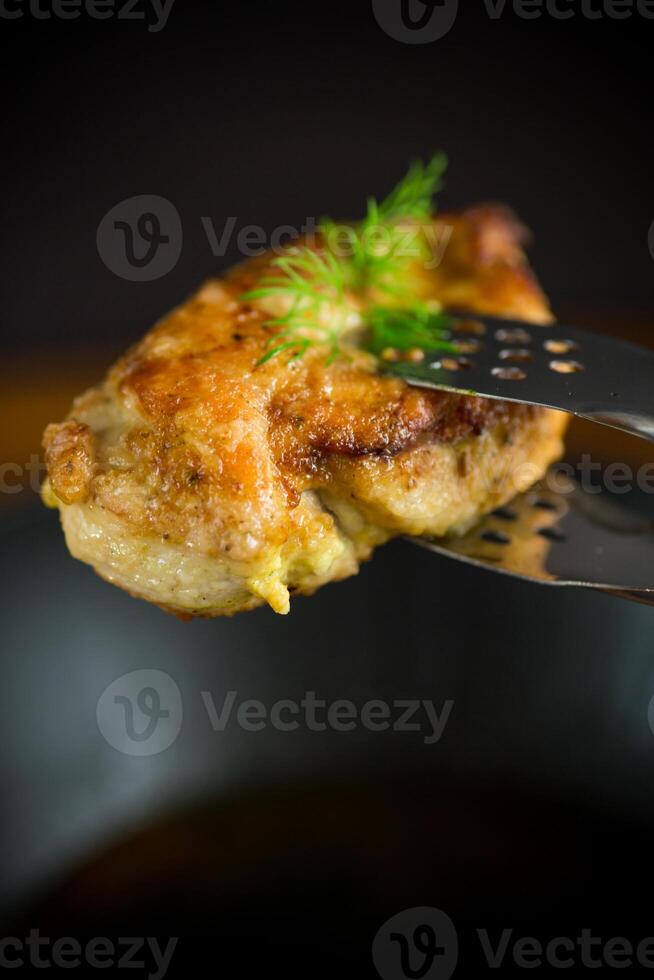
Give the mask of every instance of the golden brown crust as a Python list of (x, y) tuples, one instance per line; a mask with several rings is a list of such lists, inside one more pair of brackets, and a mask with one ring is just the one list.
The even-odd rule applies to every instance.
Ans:
[(43, 439), (46, 466), (53, 492), (65, 504), (84, 501), (87, 497), (94, 473), (95, 449), (93, 433), (88, 425), (70, 420), (60, 424), (52, 424), (46, 427)]
[[(155, 329), (155, 354), (147, 340), (135, 348), (119, 368), (121, 389), (134, 391), (147, 415), (166, 429), (178, 415), (195, 405), (224, 420), (241, 413), (244, 399), (267, 413), (277, 463), (296, 474), (305, 467), (313, 472), (320, 459), (335, 452), (356, 456), (399, 453), (427, 432), (436, 441), (451, 442), (482, 431), (502, 418), (510, 423), (523, 417), (527, 409), (488, 400), (412, 388), (397, 379), (377, 376), (373, 360), (361, 353), (352, 364), (338, 362), (325, 367), (324, 355), (308, 356), (289, 368), (285, 357), (256, 369), (270, 336), (265, 313), (237, 300), (267, 268), (268, 256), (235, 269), (226, 281), (227, 294), (214, 306), (209, 286)], [(544, 299), (520, 248), (526, 233), (508, 209), (500, 206), (484, 206), (467, 211), (463, 216), (445, 215), (440, 222), (452, 232), (441, 266), (428, 274), (426, 291), (448, 305), (448, 296), (456, 297), (470, 309), (504, 313), (518, 304), (523, 315), (537, 312), (541, 320), (548, 315)], [(161, 334), (173, 339), (173, 349), (158, 353)]]
[[(271, 261), (269, 255), (234, 269), (224, 280), (211, 280), (183, 305), (167, 316), (116, 364), (103, 384), (77, 399), (69, 420), (45, 431), (49, 488), (63, 505), (86, 504), (74, 533), (84, 535), (88, 522), (100, 512), (119, 522), (110, 533), (136, 535), (182, 549), (180, 553), (227, 560), (248, 583), (221, 612), (258, 604), (261, 596), (280, 606), (270, 568), (284, 568), (277, 577), (285, 584), (311, 591), (323, 581), (351, 574), (373, 545), (402, 530), (420, 534), (427, 518), (402, 515), (401, 505), (383, 505), (378, 489), (401, 473), (415, 482), (434, 480), (438, 447), (454, 447), (455, 479), (463, 479), (470, 444), (488, 433), (488, 453), (524, 438), (541, 439), (546, 462), (556, 452), (561, 427), (542, 423), (546, 414), (530, 407), (410, 387), (399, 379), (377, 375), (374, 358), (360, 350), (327, 366), (321, 349), (311, 349), (298, 361), (279, 356), (257, 367), (270, 339), (269, 313), (239, 299)], [(438, 228), (450, 235), (441, 265), (432, 270), (416, 269), (413, 285), (419, 295), (473, 311), (547, 321), (551, 314), (521, 250), (521, 228), (506, 209), (487, 206), (439, 219)], [(326, 498), (352, 498), (371, 526), (356, 536), (356, 545), (345, 556), (343, 535), (352, 537), (351, 514), (324, 507)], [(148, 591), (109, 563), (99, 571), (139, 595)], [(454, 523), (469, 519), (465, 508), (445, 512)], [(477, 512), (498, 494), (475, 495)], [(178, 610), (186, 608), (181, 602), (163, 604)], [(395, 474), (385, 466), (397, 460)]]

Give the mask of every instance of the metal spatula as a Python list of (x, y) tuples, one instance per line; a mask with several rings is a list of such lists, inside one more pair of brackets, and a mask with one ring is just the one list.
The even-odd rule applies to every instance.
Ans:
[[(382, 370), (400, 376), (412, 384), (555, 408), (654, 441), (654, 353), (630, 343), (558, 324), (544, 326), (476, 315), (455, 317), (450, 338), (456, 352), (427, 354), (422, 361), (386, 361)], [(486, 568), (542, 583), (588, 587), (654, 605), (654, 524), (602, 495), (589, 494), (571, 479), (562, 480), (560, 474), (546, 481), (547, 490), (534, 489), (515, 497), (509, 505), (490, 514), (464, 536), (409, 539), (423, 547)]]

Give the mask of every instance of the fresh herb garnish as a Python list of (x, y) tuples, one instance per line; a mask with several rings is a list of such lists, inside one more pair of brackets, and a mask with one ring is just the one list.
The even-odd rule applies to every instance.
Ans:
[[(400, 279), (411, 260), (423, 257), (427, 249), (420, 225), (430, 221), (434, 208), (434, 196), (441, 187), (441, 178), (447, 166), (446, 156), (437, 153), (426, 165), (419, 161), (413, 164), (403, 179), (380, 204), (373, 197), (368, 200), (366, 217), (354, 227), (340, 226), (329, 219), (323, 219), (320, 226), (329, 248), (333, 248), (344, 232), (350, 286), (356, 293), (375, 289), (391, 295), (401, 295), (407, 289)], [(401, 228), (410, 221), (414, 227)]]
[(366, 323), (369, 329), (369, 335), (365, 343), (366, 349), (379, 356), (387, 350), (406, 351), (413, 349), (446, 351), (456, 353), (457, 348), (449, 341), (452, 319), (442, 311), (432, 311), (424, 305), (417, 305), (411, 308), (373, 307), (366, 313)]
[[(277, 330), (259, 364), (263, 364), (284, 351), (291, 352), (293, 358), (301, 357), (309, 347), (318, 344), (328, 346), (330, 362), (344, 351), (340, 343), (341, 333), (358, 320), (368, 328), (364, 346), (376, 355), (390, 347), (398, 350), (444, 348), (447, 317), (417, 301), (411, 301), (411, 291), (406, 281), (409, 265), (429, 253), (423, 227), (431, 218), (434, 208), (433, 200), (447, 163), (443, 154), (437, 154), (426, 164), (415, 162), (404, 178), (381, 203), (369, 198), (366, 216), (356, 225), (338, 225), (329, 219), (322, 219), (320, 230), (324, 244), (321, 252), (297, 245), (271, 262), (272, 273), (262, 278), (257, 287), (244, 295), (243, 300), (280, 300), (287, 307), (283, 313), (266, 322)], [(380, 305), (384, 296), (403, 306), (387, 307)]]
[(288, 255), (275, 259), (272, 264), (279, 275), (263, 277), (259, 286), (242, 297), (247, 300), (270, 298), (275, 296), (290, 297), (291, 304), (287, 312), (268, 323), (279, 328), (269, 349), (257, 364), (262, 364), (283, 351), (293, 351), (293, 358), (301, 357), (308, 348), (317, 342), (329, 345), (329, 363), (340, 353), (339, 341), (342, 325), (335, 311), (346, 314), (345, 293), (345, 269), (331, 253), (320, 254), (309, 249), (289, 250)]

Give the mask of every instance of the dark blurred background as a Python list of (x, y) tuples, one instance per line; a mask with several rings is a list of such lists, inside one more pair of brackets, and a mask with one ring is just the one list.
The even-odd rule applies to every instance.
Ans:
[[(0, 934), (25, 937), (32, 927), (54, 936), (181, 936), (168, 975), (186, 975), (193, 960), (240, 975), (257, 965), (297, 975), (377, 976), (370, 951), (374, 934), (391, 915), (417, 905), (447, 911), (459, 929), (460, 963), (483, 973), (475, 927), (575, 938), (583, 926), (637, 942), (654, 931), (637, 879), (651, 880), (654, 750), (647, 709), (654, 690), (654, 610), (597, 596), (531, 587), (453, 565), (400, 542), (387, 547), (356, 579), (295, 602), (287, 620), (262, 610), (230, 620), (183, 624), (105, 585), (67, 555), (55, 515), (42, 511), (36, 493), (40, 433), (122, 348), (205, 278), (240, 258), (236, 232), (248, 225), (300, 227), (309, 217), (361, 215), (366, 196), (386, 192), (413, 158), (443, 148), (451, 160), (441, 207), (491, 200), (507, 201), (535, 233), (530, 255), (559, 316), (650, 344), (654, 325), (653, 259), (647, 239), (654, 217), (651, 93), (654, 19), (584, 16), (524, 19), (508, 5), (494, 20), (483, 3), (464, 4), (448, 34), (429, 44), (406, 44), (381, 29), (370, 2), (222, 4), (176, 0), (161, 31), (138, 19), (42, 18), (50, 6), (7, 1), (3, 9), (24, 16), (1, 20), (4, 127), (1, 309), (7, 333), (0, 372), (2, 490), (0, 502), (2, 817)], [(219, 706), (229, 690), (267, 705), (312, 691), (328, 701), (415, 698), (454, 702), (442, 739), (428, 746), (420, 733), (244, 731), (234, 724), (214, 733), (199, 693), (210, 690)], [(154, 281), (130, 282), (109, 270), (95, 246), (99, 222), (112, 207), (136, 195), (161, 195), (173, 204), (182, 220), (183, 246), (175, 268)], [(141, 668), (172, 676), (185, 707), (181, 731), (169, 749), (143, 757), (126, 754), (103, 739), (96, 718), (97, 701), (111, 681)], [(224, 257), (213, 257), (202, 219), (210, 219), (219, 236), (230, 215), (236, 230)], [(651, 459), (650, 449), (595, 441), (595, 452)], [(576, 429), (570, 438), (572, 455), (599, 438)]]

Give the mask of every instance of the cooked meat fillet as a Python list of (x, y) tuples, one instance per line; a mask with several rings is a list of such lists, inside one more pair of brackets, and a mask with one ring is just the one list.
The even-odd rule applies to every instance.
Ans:
[[(379, 375), (374, 357), (362, 351), (327, 365), (323, 349), (311, 347), (302, 358), (275, 357), (257, 366), (270, 340), (266, 303), (245, 302), (239, 297), (257, 281), (270, 256), (241, 265), (223, 279), (209, 280), (194, 296), (166, 317), (116, 363), (104, 381), (75, 400), (68, 420), (47, 427), (44, 439), (47, 473), (43, 499), (59, 508), (68, 546), (74, 556), (92, 565), (102, 577), (177, 614), (215, 616), (250, 609), (266, 602), (280, 614), (289, 610), (289, 592), (311, 593), (324, 583), (353, 575), (375, 547), (396, 535), (442, 534), (461, 530), (535, 481), (561, 452), (566, 417), (558, 412), (407, 386), (402, 380)], [(485, 205), (457, 215), (443, 215), (433, 227), (453, 229), (439, 268), (415, 272), (415, 291), (450, 307), (545, 322), (551, 319), (546, 302), (523, 257), (521, 228), (507, 210)]]

